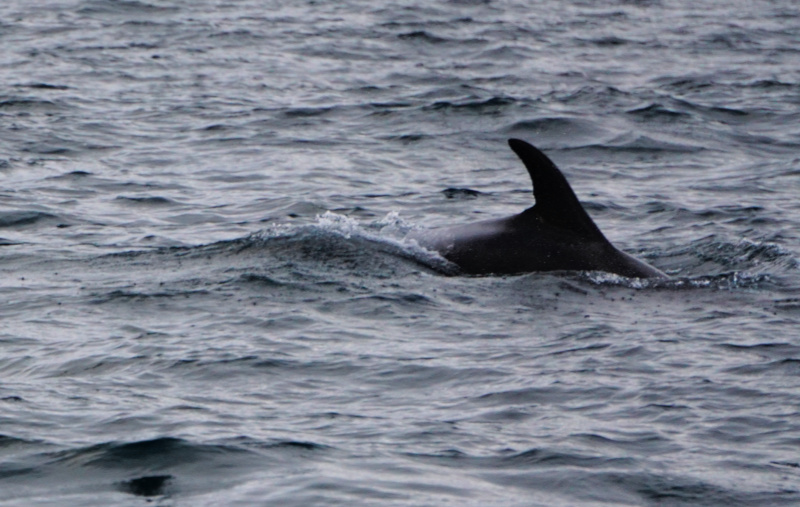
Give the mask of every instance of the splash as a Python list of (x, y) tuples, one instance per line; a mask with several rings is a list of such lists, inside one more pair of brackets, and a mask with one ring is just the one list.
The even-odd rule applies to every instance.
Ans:
[(321, 215), (317, 215), (317, 225), (323, 230), (339, 234), (347, 239), (354, 235), (363, 235), (364, 230), (356, 219), (335, 213), (331, 211), (327, 211)]

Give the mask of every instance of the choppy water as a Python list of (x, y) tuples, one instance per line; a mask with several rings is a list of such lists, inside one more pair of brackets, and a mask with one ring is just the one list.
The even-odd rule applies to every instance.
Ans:
[[(9, 1), (0, 5), (0, 397), (0, 505), (795, 505), (800, 503), (800, 203), (800, 8), (793, 2), (542, 2), (453, 0), (448, 2), (67, 1)], [(673, 275), (673, 281), (654, 283), (595, 273), (537, 274), (508, 277), (449, 277), (443, 261), (402, 240), (407, 230), (513, 214), (532, 203), (527, 174), (504, 143), (511, 135), (531, 141), (556, 159), (602, 230), (614, 243)]]

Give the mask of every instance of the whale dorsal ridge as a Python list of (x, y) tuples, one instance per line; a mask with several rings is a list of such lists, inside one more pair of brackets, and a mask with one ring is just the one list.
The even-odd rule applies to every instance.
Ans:
[(529, 172), (533, 185), (533, 192), (535, 199), (535, 206), (529, 210), (547, 223), (579, 234), (592, 239), (605, 239), (602, 233), (581, 205), (574, 192), (564, 176), (552, 161), (542, 152), (527, 142), (516, 139), (509, 139), (509, 145), (522, 161)]

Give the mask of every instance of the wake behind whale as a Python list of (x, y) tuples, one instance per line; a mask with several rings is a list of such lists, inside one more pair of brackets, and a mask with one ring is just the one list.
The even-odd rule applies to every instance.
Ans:
[(545, 154), (525, 141), (510, 138), (509, 145), (526, 166), (532, 180), (535, 205), (519, 214), (504, 218), (445, 228), (414, 232), (408, 236), (427, 249), (434, 250), (461, 269), (464, 273), (477, 275), (512, 274), (540, 271), (575, 270), (580, 271), (602, 271), (633, 278), (668, 278), (663, 272), (619, 250), (608, 241), (584, 209), (563, 174)]

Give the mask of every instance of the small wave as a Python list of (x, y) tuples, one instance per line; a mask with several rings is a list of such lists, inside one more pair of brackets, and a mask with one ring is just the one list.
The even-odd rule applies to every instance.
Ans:
[(59, 107), (57, 103), (49, 100), (29, 98), (9, 98), (4, 100), (0, 100), (0, 110), (21, 111), (44, 110), (51, 110)]
[(428, 32), (423, 30), (410, 32), (401, 34), (400, 33), (397, 37), (402, 40), (420, 41), (427, 43), (436, 44), (446, 42), (448, 41), (448, 39), (434, 35)]
[(751, 48), (760, 48), (759, 43), (751, 38), (748, 34), (740, 31), (727, 31), (708, 35), (703, 37), (697, 42), (698, 46), (706, 50), (710, 48), (717, 48), (733, 50), (741, 50)]
[(653, 279), (627, 278), (615, 274), (603, 272), (587, 272), (579, 275), (588, 282), (601, 286), (616, 286), (639, 290), (655, 289), (678, 290), (711, 288), (721, 290), (753, 289), (771, 287), (775, 285), (773, 278), (765, 274), (757, 274), (736, 271), (707, 276), (694, 276), (665, 279)]
[(87, 466), (103, 468), (120, 468), (125, 469), (155, 466), (159, 468), (171, 467), (200, 462), (217, 455), (248, 453), (244, 448), (225, 445), (196, 444), (183, 439), (171, 437), (162, 437), (154, 439), (123, 443), (115, 442), (105, 443), (54, 453), (54, 462), (66, 466)]
[(563, 466), (567, 467), (594, 468), (632, 462), (634, 460), (623, 458), (611, 458), (533, 448), (528, 450), (500, 456), (472, 456), (454, 449), (435, 454), (425, 454), (407, 453), (409, 457), (416, 460), (433, 461), (440, 465), (448, 465), (462, 467), (466, 464), (475, 467), (488, 468), (493, 470), (504, 469), (526, 469), (538, 467), (546, 468)]
[[(347, 280), (362, 277), (384, 278), (417, 273), (421, 269), (440, 274), (454, 274), (454, 267), (436, 253), (427, 250), (405, 237), (415, 226), (407, 222), (394, 211), (379, 220), (363, 224), (356, 219), (328, 211), (318, 216), (315, 224), (274, 224), (266, 229), (241, 238), (190, 247), (168, 247), (151, 250), (121, 252), (102, 256), (93, 261), (95, 271), (105, 269), (119, 271), (121, 264), (142, 269), (157, 263), (161, 268), (173, 264), (177, 278), (168, 285), (142, 282), (135, 286), (116, 287), (110, 292), (92, 291), (90, 301), (96, 304), (118, 301), (144, 302), (165, 299), (205, 296), (218, 284), (227, 286), (244, 284), (254, 287), (294, 290), (315, 290), (348, 286)], [(202, 276), (195, 271), (202, 264)], [(342, 277), (330, 278), (337, 273)]]
[(39, 223), (40, 221), (51, 220), (58, 218), (54, 215), (49, 213), (37, 211), (13, 211), (9, 212), (0, 212), (0, 228), (21, 227)]
[(541, 134), (551, 133), (567, 137), (572, 137), (576, 135), (584, 135), (588, 132), (596, 132), (602, 130), (593, 123), (587, 120), (564, 117), (542, 117), (533, 119), (518, 121), (506, 129), (506, 132), (511, 133), (522, 131), (527, 132), (532, 132), (538, 135)]
[(483, 194), (482, 192), (475, 190), (467, 188), (453, 188), (451, 187), (446, 189), (441, 192), (447, 199), (473, 199), (478, 197)]
[(578, 150), (595, 150), (615, 152), (654, 153), (664, 152), (681, 153), (697, 153), (705, 150), (705, 147), (681, 143), (660, 140), (647, 136), (640, 135), (630, 139), (631, 136), (626, 134), (608, 142), (609, 143), (591, 145), (578, 148)]
[(742, 85), (746, 87), (758, 89), (778, 89), (787, 90), (796, 89), (800, 86), (796, 83), (791, 83), (774, 79), (761, 79)]
[(773, 272), (779, 272), (798, 269), (800, 264), (794, 254), (778, 244), (764, 241), (752, 240), (744, 238), (734, 243), (718, 240), (714, 237), (707, 237), (696, 241), (670, 255), (687, 258), (694, 258), (693, 271), (717, 271), (716, 276), (732, 276), (737, 273), (741, 277), (758, 277)]
[(67, 173), (56, 176), (52, 176), (45, 178), (48, 180), (52, 180), (56, 181), (61, 180), (68, 180), (66, 181), (75, 180), (79, 180), (87, 177), (95, 175), (91, 172), (80, 170), (75, 170)]
[(0, 449), (2, 449), (19, 446), (24, 446), (29, 444), (33, 444), (33, 442), (23, 439), (6, 435), (0, 434)]
[(176, 202), (168, 198), (157, 196), (130, 197), (128, 196), (119, 196), (115, 199), (121, 202), (136, 205), (151, 206), (168, 206), (177, 204)]
[(484, 99), (472, 96), (458, 101), (438, 101), (422, 109), (427, 110), (449, 110), (484, 113), (506, 107), (514, 104), (518, 101), (513, 98), (505, 96), (496, 96)]
[(381, 138), (386, 140), (393, 141), (397, 141), (404, 145), (408, 145), (419, 142), (425, 140), (430, 139), (432, 136), (425, 134), (420, 134), (415, 133), (413, 134), (391, 135), (387, 136), (382, 136)]
[(548, 101), (554, 101), (568, 105), (572, 104), (576, 105), (609, 104), (616, 104), (621, 101), (628, 102), (635, 98), (632, 94), (612, 86), (583, 86), (576, 90), (564, 91), (558, 90), (545, 95), (544, 100)]
[(284, 117), (289, 119), (315, 117), (323, 116), (335, 111), (345, 110), (346, 106), (337, 106), (333, 107), (329, 106), (322, 106), (320, 107), (296, 107), (287, 109), (282, 113)]
[(775, 375), (793, 377), (800, 375), (800, 359), (791, 358), (787, 359), (782, 359), (763, 363), (749, 364), (728, 368), (723, 371), (730, 373), (744, 375)]
[(615, 36), (607, 36), (594, 39), (583, 40), (582, 38), (577, 40), (585, 42), (600, 47), (611, 47), (622, 46), (627, 45), (632, 43), (633, 41)]
[(689, 113), (669, 108), (659, 103), (651, 103), (649, 105), (632, 109), (627, 111), (628, 114), (643, 120), (649, 121), (658, 120), (673, 121), (692, 117)]
[(117, 1), (111, 0), (93, 0), (86, 6), (76, 11), (80, 14), (88, 15), (103, 14), (135, 14), (139, 13), (148, 15), (161, 14), (178, 11), (178, 7), (166, 7), (138, 1), (134, 0), (121, 0)]
[(503, 134), (514, 137), (535, 137), (540, 142), (551, 143), (561, 147), (575, 147), (593, 144), (604, 143), (607, 138), (611, 137), (616, 133), (606, 126), (602, 126), (591, 121), (578, 118), (552, 116), (529, 119), (518, 121), (502, 129)]
[(718, 346), (729, 351), (754, 354), (760, 356), (784, 358), (790, 356), (800, 356), (800, 346), (786, 342), (764, 342), (766, 343), (747, 344), (727, 343), (721, 344)]
[(255, 33), (250, 30), (244, 29), (240, 29), (236, 30), (216, 32), (208, 35), (209, 38), (214, 39), (223, 39), (233, 41), (237, 43), (252, 43), (264, 39), (263, 35)]
[(182, 290), (162, 291), (148, 292), (144, 291), (114, 290), (105, 294), (93, 294), (89, 302), (92, 304), (104, 304), (112, 302), (131, 302), (133, 301), (142, 302), (178, 298), (186, 298), (210, 294), (208, 290), (199, 289), (197, 290)]
[(66, 90), (71, 88), (65, 85), (58, 85), (47, 83), (41, 82), (36, 83), (32, 83), (24, 85), (19, 85), (24, 87), (33, 89), (54, 90)]

